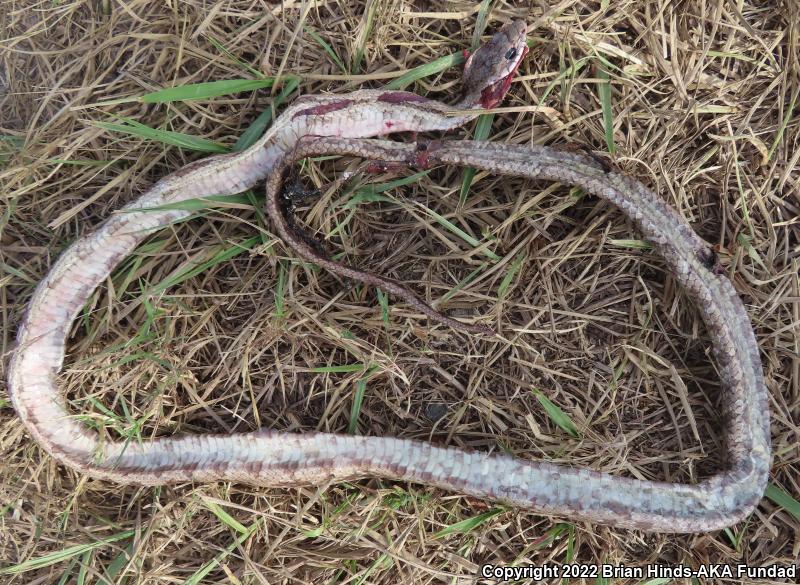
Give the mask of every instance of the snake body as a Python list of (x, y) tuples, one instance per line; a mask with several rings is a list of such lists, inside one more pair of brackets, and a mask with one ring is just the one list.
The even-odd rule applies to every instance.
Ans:
[[(719, 271), (707, 246), (676, 212), (638, 182), (605, 169), (587, 157), (540, 147), (531, 148), (469, 142), (436, 142), (425, 147), (364, 138), (404, 130), (422, 131), (452, 129), (475, 116), (446, 117), (449, 107), (408, 93), (365, 90), (341, 96), (308, 96), (297, 100), (258, 143), (243, 153), (214, 157), (189, 165), (156, 183), (147, 193), (65, 250), (36, 290), (21, 325), (8, 373), (11, 401), (33, 438), (59, 461), (90, 476), (118, 482), (152, 485), (189, 481), (233, 480), (272, 487), (374, 476), (423, 483), (525, 507), (546, 514), (661, 532), (690, 532), (711, 530), (731, 525), (751, 513), (766, 487), (770, 460), (769, 411), (756, 340), (743, 305), (729, 280)], [(282, 171), (298, 157), (322, 153), (352, 155), (422, 167), (438, 163), (473, 166), (497, 173), (556, 180), (577, 185), (618, 205), (659, 248), (677, 277), (697, 303), (709, 329), (724, 386), (727, 462), (723, 471), (694, 485), (639, 480), (501, 455), (471, 452), (398, 438), (351, 436), (323, 433), (295, 434), (269, 430), (230, 435), (191, 435), (164, 437), (144, 442), (100, 442), (98, 435), (69, 414), (57, 383), (70, 324), (93, 291), (141, 240), (158, 228), (189, 214), (180, 210), (141, 210), (191, 198), (242, 191), (267, 176), (268, 202), (279, 197)], [(479, 110), (500, 101), (525, 50), (525, 24), (515, 21), (507, 25), (471, 58), (466, 76), (470, 90), (458, 107)], [(271, 210), (279, 230), (285, 223)], [(433, 318), (443, 317), (428, 307)]]

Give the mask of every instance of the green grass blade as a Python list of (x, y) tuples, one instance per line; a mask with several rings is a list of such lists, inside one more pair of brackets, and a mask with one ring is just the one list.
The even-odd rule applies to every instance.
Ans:
[(487, 263), (484, 262), (479, 265), (442, 297), (442, 301), (447, 301), (459, 291), (465, 287), (470, 283), (487, 267)]
[(512, 263), (508, 271), (502, 280), (498, 288), (498, 297), (501, 299), (505, 297), (514, 278), (525, 258), (525, 252), (520, 252)]
[(574, 438), (579, 438), (579, 433), (577, 428), (573, 421), (561, 409), (539, 390), (533, 390), (535, 396), (546, 412), (549, 417), (555, 424)]
[(473, 36), (471, 40), (471, 49), (474, 50), (480, 45), (480, 38), (486, 28), (492, 0), (482, 0), (476, 15)]
[(86, 581), (86, 578), (92, 555), (92, 550), (87, 550), (82, 556), (79, 566), (79, 570), (78, 574), (76, 578), (76, 585), (84, 585)]
[(348, 434), (356, 434), (358, 427), (358, 420), (366, 390), (367, 378), (363, 377), (356, 382), (356, 390), (353, 399), (348, 427)]
[[(408, 185), (417, 182), (420, 177), (427, 175), (431, 171), (423, 171), (392, 181), (367, 185), (359, 188), (354, 191), (348, 191), (345, 195), (352, 194), (344, 205), (344, 209), (348, 210), (352, 210), (357, 206), (364, 203), (380, 202), (397, 203), (392, 197), (380, 195), (380, 193), (402, 186)], [(329, 237), (334, 236), (343, 231), (355, 215), (355, 211), (351, 211), (346, 218), (339, 222), (329, 233)]]
[(647, 240), (633, 239), (612, 239), (608, 242), (615, 246), (631, 249), (643, 249), (648, 250), (653, 248), (653, 244)]
[(771, 501), (785, 510), (795, 517), (796, 519), (800, 520), (800, 503), (782, 489), (774, 484), (770, 483), (767, 487), (765, 494)]
[(433, 538), (441, 538), (448, 535), (456, 533), (468, 533), (486, 522), (492, 518), (504, 512), (505, 508), (496, 508), (470, 518), (460, 521), (446, 527), (435, 534)]
[(260, 243), (260, 236), (254, 236), (242, 242), (237, 243), (231, 246), (218, 246), (210, 252), (211, 258), (166, 279), (150, 290), (150, 294), (157, 294), (201, 273), (218, 264), (228, 261), (242, 253), (253, 248), (256, 244)]
[(155, 129), (132, 121), (127, 124), (118, 124), (95, 121), (90, 121), (91, 125), (107, 130), (117, 132), (124, 133), (180, 147), (187, 150), (215, 153), (224, 153), (228, 151), (226, 147), (213, 141), (181, 133)]
[(247, 534), (250, 530), (239, 522), (229, 514), (219, 505), (202, 497), (201, 499), (204, 505), (224, 524), (233, 530), (242, 534)]
[(575, 556), (575, 536), (573, 527), (570, 525), (567, 531), (566, 563), (570, 563), (574, 560)]
[[(421, 178), (429, 174), (431, 170), (426, 170), (415, 173), (411, 175), (405, 176), (395, 180), (382, 183), (376, 183), (363, 186), (354, 192), (358, 195), (366, 196), (379, 194), (399, 187), (416, 183)], [(385, 201), (388, 199), (374, 199), (372, 201)], [(345, 207), (352, 207), (349, 200)], [(364, 199), (366, 202), (370, 199)]]
[(614, 125), (612, 105), (612, 94), (611, 89), (610, 76), (604, 68), (598, 67), (598, 77), (604, 81), (599, 84), (598, 88), (601, 105), (604, 128), (605, 139), (609, 153), (614, 154), (616, 151), (614, 140)]
[(389, 312), (389, 298), (387, 294), (379, 288), (376, 291), (380, 307), (381, 307), (382, 319), (387, 329), (390, 325)]
[[(477, 120), (473, 137), (474, 141), (479, 141), (486, 140), (489, 136), (491, 132), (491, 128), (494, 118), (494, 114), (482, 114)], [(459, 206), (463, 207), (474, 177), (477, 172), (475, 168), (469, 167), (464, 170), (463, 175), (462, 183), (459, 196)]]
[(58, 585), (66, 585), (69, 580), (71, 579), (73, 570), (78, 561), (77, 557), (75, 557), (70, 560), (65, 570), (62, 574), (57, 584)]
[(379, 0), (375, 0), (372, 2), (366, 2), (366, 8), (365, 21), (358, 38), (355, 43), (356, 47), (355, 53), (351, 65), (351, 71), (356, 74), (360, 72), (361, 65), (363, 58), (367, 41), (372, 33), (375, 15), (380, 3)]
[(0, 272), (4, 272), (12, 275), (26, 283), (31, 284), (37, 284), (35, 280), (20, 270), (4, 262), (0, 262)]
[(11, 159), (11, 157), (21, 151), (25, 141), (19, 137), (11, 135), (0, 135), (0, 163), (4, 163)]
[(751, 239), (746, 235), (740, 232), (737, 236), (737, 241), (745, 250), (750, 258), (760, 265), (765, 271), (769, 271), (769, 269), (763, 261), (757, 251), (751, 243)]
[(394, 90), (401, 90), (418, 80), (437, 74), (454, 66), (459, 65), (464, 63), (466, 59), (463, 54), (459, 52), (439, 58), (426, 64), (417, 67), (408, 71), (385, 85), (385, 89)]
[(225, 195), (212, 195), (204, 197), (189, 199), (173, 203), (150, 207), (143, 207), (130, 210), (122, 210), (123, 213), (127, 212), (136, 213), (145, 211), (183, 210), (193, 212), (199, 212), (219, 208), (242, 209), (253, 209), (252, 201), (247, 195), (241, 194), (229, 194)]
[(217, 50), (243, 69), (247, 71), (256, 78), (263, 78), (263, 73), (248, 63), (238, 58), (235, 54), (230, 51), (216, 38), (207, 35), (206, 37)]
[(134, 547), (134, 543), (131, 543), (110, 562), (103, 572), (103, 577), (98, 580), (97, 585), (123, 585), (128, 579), (118, 580), (118, 576), (123, 569), (128, 565), (133, 555)]
[(296, 89), (300, 82), (300, 77), (292, 77), (287, 80), (281, 92), (273, 100), (269, 108), (260, 114), (256, 119), (240, 137), (235, 144), (232, 150), (238, 152), (247, 149), (253, 144), (262, 136), (272, 120), (275, 116), (276, 111), (288, 98)]
[(246, 533), (240, 535), (220, 553), (202, 567), (185, 581), (185, 585), (199, 585), (204, 582), (206, 576), (214, 569), (237, 548), (243, 544), (256, 530), (261, 524), (263, 520), (259, 519), (248, 528)]
[(30, 559), (16, 565), (0, 568), (0, 575), (15, 575), (28, 571), (50, 566), (72, 558), (103, 547), (111, 543), (131, 537), (136, 532), (129, 530), (89, 543), (76, 545), (65, 548), (61, 550), (52, 552), (43, 556)]
[(179, 101), (203, 100), (231, 94), (271, 87), (275, 84), (275, 77), (260, 79), (233, 79), (199, 83), (167, 88), (143, 95), (138, 100), (144, 103), (168, 103)]
[[(451, 222), (433, 210), (419, 203), (419, 207), (423, 209), (426, 213), (445, 228), (465, 241), (475, 248), (481, 247), (482, 245), (481, 242), (461, 229)], [(498, 261), (502, 258), (487, 248), (486, 247), (482, 247), (481, 252), (494, 261)]]
[(308, 26), (304, 26), (304, 31), (316, 41), (323, 49), (344, 74), (348, 76), (349, 72), (343, 62), (333, 49), (330, 44), (325, 41), (318, 33)]
[(286, 314), (286, 304), (285, 295), (286, 283), (288, 279), (288, 274), (285, 261), (280, 261), (278, 267), (278, 277), (275, 290), (274, 304), (276, 317), (281, 320)]
[(548, 547), (561, 535), (566, 532), (569, 538), (574, 534), (574, 526), (568, 523), (559, 523), (547, 531), (543, 537), (537, 539), (533, 550), (540, 550)]
[(795, 91), (788, 108), (782, 117), (782, 121), (773, 143), (768, 152), (767, 160), (771, 160), (771, 159), (783, 138), (784, 132), (795, 112), (795, 106), (798, 96), (798, 91)]
[(567, 79), (576, 77), (585, 66), (591, 61), (592, 57), (583, 57), (561, 71), (557, 77), (546, 87), (539, 101), (539, 105), (544, 105), (546, 99), (556, 86), (557, 86)]

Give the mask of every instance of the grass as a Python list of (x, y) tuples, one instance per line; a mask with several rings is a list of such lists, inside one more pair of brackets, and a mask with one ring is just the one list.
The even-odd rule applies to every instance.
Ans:
[[(776, 3), (542, 3), (414, 3), (413, 12), (385, 2), (270, 3), (261, 7), (235, 0), (204, 8), (153, 2), (134, 6), (61, 2), (2, 10), (0, 105), (0, 354), (9, 354), (24, 305), (62, 248), (187, 161), (250, 146), (299, 93), (341, 92), (363, 87), (405, 89), (454, 104), (458, 97), (458, 67), (486, 19), (486, 34), (502, 19), (517, 15), (532, 23), (531, 50), (504, 110), (454, 136), (479, 135), (494, 141), (588, 148), (659, 192), (712, 244), (747, 305), (757, 334), (771, 399), (774, 457), (770, 485), (756, 513), (732, 529), (701, 535), (657, 535), (553, 518), (422, 485), (378, 479), (288, 488), (219, 483), (140, 488), (90, 480), (58, 465), (31, 441), (12, 408), (0, 363), (0, 583), (469, 583), (483, 562), (519, 566), (544, 563), (789, 564), (797, 557), (800, 499), (797, 426), (800, 398), (800, 206), (797, 26)], [(324, 194), (298, 214), (330, 251), (361, 267), (411, 284), (420, 295), (458, 318), (479, 316), (508, 339), (502, 344), (461, 335), (429, 322), (390, 295), (343, 281), (296, 259), (272, 234), (260, 191), (181, 203), (194, 215), (153, 235), (97, 291), (72, 328), (62, 382), (75, 414), (111, 437), (138, 441), (179, 432), (239, 432), (260, 428), (398, 436), (608, 471), (623, 476), (690, 482), (709, 475), (720, 465), (719, 382), (703, 322), (650, 246), (613, 207), (566, 186), (447, 169), (342, 180), (360, 161), (324, 157), (306, 162), (300, 175)]]
[(132, 120), (125, 120), (127, 124), (118, 124), (103, 122), (92, 122), (92, 126), (113, 132), (125, 133), (170, 145), (176, 146), (189, 151), (212, 153), (224, 153), (228, 150), (223, 146), (213, 141), (205, 140), (182, 133), (153, 129)]

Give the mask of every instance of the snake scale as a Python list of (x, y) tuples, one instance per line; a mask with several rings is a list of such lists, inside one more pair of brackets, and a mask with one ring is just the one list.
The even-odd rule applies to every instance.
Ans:
[[(452, 107), (403, 91), (360, 90), (346, 95), (305, 96), (297, 99), (255, 145), (240, 153), (211, 157), (188, 165), (156, 183), (150, 190), (65, 250), (35, 291), (18, 331), (18, 343), (9, 363), (9, 390), (13, 405), (33, 438), (58, 461), (93, 477), (124, 483), (151, 485), (190, 481), (230, 480), (268, 486), (287, 486), (373, 476), (422, 483), (528, 508), (544, 514), (659, 532), (694, 532), (721, 529), (745, 518), (757, 505), (765, 489), (770, 467), (769, 408), (757, 343), (743, 303), (707, 245), (677, 212), (637, 181), (605, 168), (589, 157), (548, 148), (456, 141), (407, 144), (369, 138), (399, 131), (447, 130), (460, 126), (501, 101), (526, 51), (526, 24), (512, 20), (471, 56), (465, 68), (465, 96), (455, 109), (475, 111), (465, 115), (447, 116)], [(283, 173), (294, 160), (314, 154), (352, 155), (419, 168), (437, 164), (466, 165), (500, 174), (553, 180), (574, 185), (617, 205), (655, 246), (696, 304), (708, 328), (723, 384), (726, 460), (722, 471), (693, 485), (640, 480), (502, 455), (473, 452), (404, 439), (316, 433), (297, 434), (271, 430), (229, 435), (179, 435), (142, 442), (102, 442), (94, 431), (69, 414), (57, 380), (71, 323), (95, 289), (145, 237), (171, 222), (186, 217), (189, 211), (151, 208), (196, 197), (240, 192), (267, 178), (267, 206), (280, 235), (303, 256), (322, 263), (324, 259), (289, 227), (278, 206)], [(395, 291), (432, 318), (471, 332), (487, 330), (444, 317), (398, 284)], [(393, 282), (331, 261), (327, 268), (385, 287)]]

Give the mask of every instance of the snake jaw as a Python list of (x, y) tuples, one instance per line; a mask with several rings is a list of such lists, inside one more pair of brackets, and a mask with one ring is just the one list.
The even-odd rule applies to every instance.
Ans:
[(523, 21), (515, 20), (506, 24), (485, 43), (475, 51), (469, 55), (465, 64), (463, 77), (464, 99), (460, 102), (464, 107), (489, 109), (500, 103), (510, 87), (512, 79), (523, 59), (528, 54), (527, 39), (527, 27)]
[(504, 77), (483, 89), (480, 96), (479, 102), (482, 108), (486, 109), (490, 109), (495, 107), (501, 103), (510, 88), (513, 79), (522, 61), (530, 50), (525, 46), (519, 59), (513, 69)]

